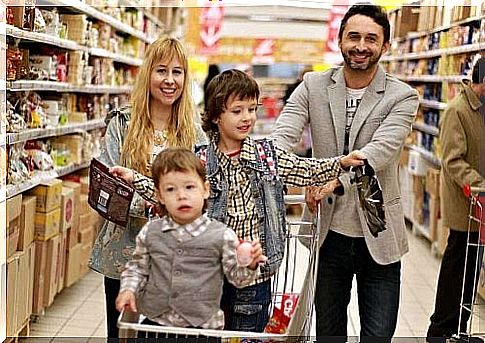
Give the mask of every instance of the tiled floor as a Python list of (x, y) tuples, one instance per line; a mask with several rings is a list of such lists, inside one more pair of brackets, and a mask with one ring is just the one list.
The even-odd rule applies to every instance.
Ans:
[[(89, 272), (82, 280), (59, 294), (50, 308), (46, 309), (45, 315), (38, 318), (36, 322), (31, 324), (30, 336), (58, 337), (55, 342), (66, 342), (67, 337), (80, 336), (92, 338), (85, 341), (94, 342), (94, 337), (103, 337), (105, 333), (103, 286), (102, 277), (94, 272)], [(406, 342), (425, 342), (421, 339), (408, 339), (412, 337), (423, 337), (426, 332), (430, 316), (433, 310), (435, 289), (439, 266), (439, 259), (431, 254), (430, 245), (424, 238), (415, 236), (409, 231), (410, 252), (403, 258), (403, 276), (401, 302), (398, 324), (395, 337), (407, 337)], [(348, 326), (350, 336), (357, 336), (360, 329), (356, 294), (354, 286), (349, 312), (350, 318)], [(484, 317), (481, 323), (476, 322), (481, 328), (485, 329)], [(355, 338), (348, 341), (356, 341)]]

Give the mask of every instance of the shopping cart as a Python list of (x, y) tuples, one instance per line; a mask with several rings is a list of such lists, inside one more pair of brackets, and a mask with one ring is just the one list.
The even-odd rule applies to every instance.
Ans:
[[(467, 185), (463, 189), (464, 194), (470, 199), (470, 204), (468, 218), (468, 233), (466, 250), (465, 265), (463, 277), (462, 290), (460, 305), (460, 311), (458, 329), (458, 334), (455, 338), (460, 342), (476, 342), (478, 338), (485, 339), (485, 326), (481, 327), (476, 322), (482, 315), (485, 319), (485, 304), (477, 296), (477, 287), (480, 276), (480, 270), (482, 269), (483, 249), (485, 245), (485, 220), (483, 208), (485, 204), (485, 188), (471, 187)], [(470, 272), (473, 273), (473, 290), (471, 300), (465, 300), (465, 285), (466, 279), (465, 275)], [(466, 311), (471, 315), (465, 329), (462, 328), (462, 315), (463, 311)], [(478, 229), (478, 241), (471, 240), (469, 235), (475, 225)], [(471, 271), (466, 270), (469, 269), (468, 260), (472, 258), (473, 266)]]
[[(320, 219), (319, 212), (311, 221), (287, 220), (287, 234), (285, 254), (280, 269), (272, 279), (272, 304), (270, 310), (273, 315), (279, 311), (287, 311), (292, 313), (287, 327), (284, 333), (259, 333), (253, 332), (173, 327), (140, 324), (138, 318), (131, 313), (121, 313), (118, 324), (120, 338), (130, 338), (150, 334), (156, 338), (177, 338), (183, 340), (188, 337), (192, 339), (199, 337), (204, 341), (208, 337), (214, 337), (226, 342), (252, 341), (256, 340), (267, 341), (308, 341), (312, 324), (313, 306), (318, 259), (318, 226)], [(284, 200), (287, 205), (304, 203), (304, 195), (287, 195)], [(308, 226), (310, 230), (303, 230), (309, 234), (300, 234), (298, 229), (302, 226)], [(305, 248), (298, 240), (303, 239), (309, 242), (309, 249)]]

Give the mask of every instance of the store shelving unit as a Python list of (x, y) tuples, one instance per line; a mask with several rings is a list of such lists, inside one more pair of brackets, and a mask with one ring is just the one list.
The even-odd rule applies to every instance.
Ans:
[[(404, 147), (408, 150), (418, 152), (428, 167), (435, 169), (441, 169), (441, 160), (439, 154), (439, 129), (438, 124), (440, 115), (447, 107), (447, 102), (451, 98), (444, 93), (450, 88), (456, 89), (458, 84), (469, 77), (465, 68), (458, 70), (455, 61), (466, 61), (465, 57), (473, 56), (483, 51), (483, 36), (484, 18), (483, 13), (479, 16), (474, 15), (460, 20), (452, 20), (460, 17), (462, 8), (456, 6), (447, 8), (443, 7), (434, 10), (421, 2), (417, 17), (413, 18), (409, 17), (399, 23), (400, 15), (410, 14), (409, 9), (403, 9), (401, 14), (397, 12), (390, 18), (395, 18), (396, 28), (403, 36), (393, 38), (393, 45), (388, 55), (382, 57), (382, 62), (387, 71), (414, 87), (422, 90), (419, 114), (417, 120), (413, 125), (413, 133), (410, 137), (411, 141)], [(415, 222), (412, 210), (406, 217), (412, 222), (413, 232), (425, 237), (431, 241), (435, 238), (427, 224), (422, 224)], [(429, 22), (435, 22), (435, 13), (437, 21), (449, 23), (429, 29), (419, 29), (429, 27)], [(402, 189), (401, 193), (413, 193), (412, 189)], [(478, 8), (472, 8), (470, 13), (481, 13)], [(411, 31), (403, 34), (402, 25)], [(457, 43), (461, 34), (464, 43)], [(416, 25), (417, 31), (413, 32), (412, 25)], [(432, 69), (436, 74), (428, 74)], [(477, 34), (477, 30), (481, 30), (482, 34)], [(444, 18), (445, 14), (451, 17)]]

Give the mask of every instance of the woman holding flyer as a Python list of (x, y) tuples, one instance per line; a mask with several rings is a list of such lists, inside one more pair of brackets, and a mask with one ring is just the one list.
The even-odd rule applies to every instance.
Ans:
[[(183, 147), (191, 149), (197, 144), (205, 143), (206, 138), (199, 125), (196, 125), (194, 117), (195, 112), (190, 92), (190, 81), (187, 74), (188, 68), (187, 55), (185, 49), (177, 39), (169, 38), (160, 38), (149, 46), (135, 83), (131, 97), (131, 106), (114, 110), (108, 117), (107, 129), (102, 145), (99, 161), (109, 167), (116, 165), (123, 165), (149, 177), (151, 161), (159, 152), (168, 147)], [(131, 258), (135, 245), (135, 239), (142, 226), (146, 223), (145, 210), (145, 201), (135, 194), (130, 208), (128, 224), (123, 227), (107, 220), (103, 225), (95, 242), (89, 264), (90, 268), (104, 275), (105, 294), (106, 298), (108, 337), (118, 337), (117, 320), (119, 313), (114, 306), (120, 285), (120, 275), (127, 261)]]

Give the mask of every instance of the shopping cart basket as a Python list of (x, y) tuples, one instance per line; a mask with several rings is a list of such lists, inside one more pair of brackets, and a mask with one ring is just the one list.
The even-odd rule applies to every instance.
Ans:
[[(182, 340), (187, 337), (200, 337), (204, 340), (208, 337), (215, 337), (227, 341), (234, 342), (246, 339), (250, 340), (279, 341), (296, 340), (301, 341), (309, 337), (313, 312), (313, 303), (316, 281), (316, 276), (318, 260), (318, 226), (321, 215), (317, 214), (312, 221), (287, 221), (287, 229), (286, 249), (283, 261), (279, 270), (272, 278), (272, 298), (271, 313), (282, 311), (289, 301), (291, 316), (286, 331), (282, 333), (259, 333), (253, 332), (187, 328), (139, 324), (136, 316), (131, 313), (122, 313), (118, 320), (120, 338), (136, 337), (141, 333), (148, 335), (149, 332), (157, 338), (178, 338)], [(304, 204), (304, 195), (286, 195), (284, 204)], [(299, 234), (299, 226), (310, 226), (309, 234)], [(300, 237), (310, 241), (309, 249), (305, 248), (299, 241)], [(296, 307), (292, 306), (296, 301)]]
[[(485, 245), (485, 214), (483, 210), (485, 203), (485, 188), (465, 186), (462, 190), (470, 200), (470, 204), (468, 218), (468, 233), (466, 250), (465, 265), (463, 277), (462, 290), (460, 305), (460, 310), (457, 339), (461, 342), (474, 342), (473, 337), (485, 338), (485, 327), (480, 327), (476, 322), (481, 316), (485, 316), (485, 304), (476, 297), (478, 281), (480, 277), (480, 270), (482, 269), (483, 249)], [(465, 300), (465, 288), (466, 276), (469, 272), (473, 273), (473, 290), (471, 300)], [(464, 310), (471, 314), (466, 329), (462, 329), (462, 314)], [(478, 241), (470, 240), (470, 233), (475, 225), (478, 229)], [(468, 271), (469, 265), (467, 260), (472, 259), (473, 266), (471, 271)]]

